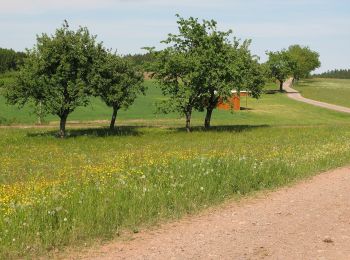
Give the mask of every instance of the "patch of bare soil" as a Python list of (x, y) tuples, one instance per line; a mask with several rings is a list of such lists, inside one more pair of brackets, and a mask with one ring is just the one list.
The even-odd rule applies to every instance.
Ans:
[(350, 259), (350, 166), (325, 173), (291, 187), (284, 188), (275, 192), (260, 195), (256, 198), (247, 199), (240, 202), (231, 202), (222, 207), (210, 210), (199, 215), (185, 218), (175, 223), (168, 223), (154, 230), (145, 231), (134, 235), (132, 241), (116, 241), (78, 253), (72, 253), (64, 257), (70, 259)]

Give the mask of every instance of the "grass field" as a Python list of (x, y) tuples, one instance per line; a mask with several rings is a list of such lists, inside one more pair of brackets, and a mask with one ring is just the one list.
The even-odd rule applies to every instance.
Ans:
[(333, 104), (339, 105), (347, 107), (350, 107), (350, 79), (310, 79), (308, 80), (302, 81), (297, 85), (295, 87), (304, 97)]
[[(329, 123), (337, 123), (347, 122), (347, 116), (345, 115), (323, 109), (323, 110), (318, 109), (306, 104), (296, 103), (290, 100), (283, 95), (277, 93), (275, 94), (266, 94), (259, 100), (248, 98), (248, 106), (249, 110), (244, 110), (237, 112), (221, 111), (215, 110), (213, 116), (213, 125), (252, 124), (278, 124), (282, 125), (291, 124), (324, 124), (324, 117), (326, 116)], [(126, 111), (122, 110), (118, 115), (117, 124), (133, 124), (138, 123), (142, 124), (152, 121), (151, 125), (158, 120), (160, 124), (171, 125), (176, 121), (176, 126), (184, 124), (183, 120), (178, 120), (180, 117), (176, 114), (171, 114), (165, 115), (156, 113), (156, 102), (164, 98), (161, 94), (160, 90), (155, 82), (149, 80), (145, 82), (148, 89), (146, 96), (140, 96), (130, 108)], [(4, 97), (0, 96), (0, 124), (33, 124), (37, 122), (36, 116), (32, 113), (33, 109), (30, 105), (26, 105), (22, 110), (15, 106), (7, 105), (5, 101)], [(92, 98), (90, 105), (86, 107), (78, 107), (67, 119), (71, 121), (78, 121), (109, 120), (111, 116), (112, 110), (105, 105), (99, 98)], [(193, 116), (193, 124), (196, 125), (202, 124), (205, 113), (195, 112)], [(44, 119), (48, 122), (58, 122), (58, 116), (49, 115)], [(268, 84), (265, 89), (277, 89), (277, 86), (273, 84)], [(246, 101), (244, 97), (242, 100), (242, 106), (246, 106)], [(300, 113), (303, 113), (303, 120), (299, 120)], [(12, 80), (7, 79), (7, 83)]]
[[(162, 115), (156, 114), (155, 102), (162, 98), (161, 94), (159, 89), (154, 87), (155, 84), (151, 81), (147, 81), (145, 84), (149, 89), (146, 96), (140, 96), (132, 107), (127, 111), (121, 110), (118, 116), (122, 119), (138, 119), (143, 118), (143, 119), (172, 118), (176, 117), (176, 115)], [(0, 96), (0, 123), (7, 124), (32, 124), (37, 122), (37, 118), (33, 112), (33, 106), (27, 105), (23, 108), (19, 110), (17, 106), (7, 105), (5, 101), (5, 98)], [(109, 120), (112, 113), (112, 109), (107, 107), (99, 98), (91, 98), (91, 103), (86, 107), (79, 107), (69, 116), (68, 120), (78, 121), (95, 120)], [(60, 120), (57, 116), (49, 115), (44, 119), (48, 122)]]
[[(203, 113), (195, 113), (193, 122), (194, 131), (188, 135), (183, 128), (184, 120), (175, 115), (157, 115), (153, 113), (155, 101), (162, 97), (153, 82), (148, 81), (149, 91), (147, 97), (141, 97), (130, 110), (121, 114), (121, 127), (112, 133), (101, 127), (89, 129), (70, 129), (68, 138), (64, 140), (55, 138), (56, 129), (0, 129), (0, 258), (35, 256), (66, 246), (77, 245), (96, 239), (108, 239), (117, 236), (127, 230), (136, 232), (141, 228), (163, 220), (177, 218), (221, 202), (225, 199), (239, 197), (257, 191), (279, 187), (325, 170), (350, 163), (350, 121), (348, 115), (293, 101), (281, 94), (265, 94), (259, 101), (248, 99), (248, 109), (238, 112), (216, 111), (213, 116), (213, 129), (205, 132), (202, 127)], [(80, 109), (69, 119), (109, 119), (109, 110), (95, 99), (92, 107)], [(18, 117), (19, 123), (35, 123), (35, 118), (30, 122), (23, 114), (23, 120)]]

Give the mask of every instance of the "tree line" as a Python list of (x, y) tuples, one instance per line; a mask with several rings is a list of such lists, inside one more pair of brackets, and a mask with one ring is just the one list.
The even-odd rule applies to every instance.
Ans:
[(164, 113), (175, 112), (185, 116), (187, 132), (191, 130), (191, 118), (193, 111), (205, 111), (204, 128), (210, 128), (212, 113), (219, 101), (224, 102), (231, 98), (233, 89), (238, 92), (248, 90), (254, 98), (259, 98), (267, 78), (273, 77), (283, 83), (286, 78), (292, 75), (296, 79), (307, 76), (320, 63), (315, 61), (310, 65), (310, 58), (304, 58), (308, 55), (318, 61), (318, 54), (305, 47), (295, 45), (286, 50), (275, 52), (268, 52), (269, 60), (264, 64), (259, 64), (259, 58), (250, 52), (250, 40), (239, 40), (232, 36), (232, 31), (218, 31), (216, 20), (200, 20), (192, 17), (185, 19), (177, 15), (178, 34), (169, 34), (162, 42), (165, 48), (157, 50), (153, 47), (144, 48), (149, 52), (144, 55), (123, 57), (104, 47), (102, 43), (97, 41), (95, 35), (91, 35), (86, 27), (81, 27), (77, 30), (71, 30), (67, 21), (51, 35), (43, 34), (37, 37), (37, 42), (32, 49), (28, 49), (14, 84), (5, 87), (5, 96), (9, 103), (22, 106), (28, 102), (34, 103), (41, 113), (57, 115), (60, 119), (59, 136), (64, 137), (66, 133), (65, 128), (68, 116), (79, 106), (86, 106), (90, 101), (91, 96), (100, 97), (112, 110), (110, 129), (114, 128), (118, 111), (122, 108), (128, 108), (140, 94), (145, 94), (146, 89), (143, 83), (143, 68), (147, 67), (153, 78), (159, 82), (162, 93), (168, 98), (158, 104), (158, 109)]
[(312, 71), (320, 67), (321, 63), (319, 59), (319, 55), (317, 52), (310, 50), (310, 48), (306, 46), (295, 45), (291, 45), (288, 49), (284, 49), (280, 51), (272, 52), (271, 51), (266, 53), (269, 58), (266, 64), (268, 68), (270, 76), (275, 79), (279, 81), (280, 91), (283, 92), (283, 84), (289, 77), (293, 77), (293, 83), (301, 79), (301, 78), (305, 78), (310, 77)]
[(22, 64), (25, 57), (25, 53), (23, 52), (17, 52), (11, 49), (0, 48), (0, 73), (4, 73), (4, 72), (13, 70), (17, 70), (21, 64)]
[(128, 54), (122, 57), (127, 60), (134, 66), (138, 67), (143, 70), (148, 70), (149, 66), (149, 64), (153, 63), (155, 60), (154, 56), (150, 53), (146, 53), (142, 54)]
[(318, 74), (314, 74), (313, 77), (320, 78), (329, 78), (346, 79), (350, 79), (350, 69), (336, 69), (332, 70), (328, 70), (327, 72), (325, 72)]

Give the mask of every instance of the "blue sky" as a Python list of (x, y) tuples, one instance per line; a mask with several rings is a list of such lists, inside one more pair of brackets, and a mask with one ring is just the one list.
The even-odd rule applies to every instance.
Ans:
[(350, 0), (344, 0), (251, 0), (194, 0), (190, 1), (180, 0), (175, 1), (161, 0), (28, 0), (1, 0), (0, 19), (0, 47), (11, 48), (21, 50), (32, 47), (35, 42), (36, 35), (45, 32), (51, 34), (66, 18), (72, 27), (76, 28), (80, 25), (88, 27), (93, 34), (97, 34), (99, 40), (104, 42), (106, 47), (116, 49), (122, 54), (142, 52), (141, 47), (146, 46), (152, 46), (161, 47), (159, 43), (170, 32), (175, 33), (177, 28), (175, 14), (178, 13), (184, 17), (192, 16), (205, 19), (215, 19), (220, 29), (233, 29), (234, 35), (242, 39), (252, 39), (251, 49), (253, 53), (261, 57), (262, 62), (266, 59), (265, 51), (285, 48), (292, 44), (306, 45), (320, 53), (322, 66), (318, 71), (323, 71), (335, 68), (350, 68)]

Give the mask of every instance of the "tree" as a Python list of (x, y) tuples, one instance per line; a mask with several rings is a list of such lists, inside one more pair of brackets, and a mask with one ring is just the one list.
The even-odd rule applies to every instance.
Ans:
[(283, 84), (286, 79), (293, 73), (293, 70), (295, 66), (295, 62), (292, 59), (289, 52), (285, 50), (281, 50), (283, 51), (270, 52), (266, 52), (269, 57), (268, 62), (267, 60), (267, 65), (270, 71), (270, 76), (277, 79), (279, 82), (280, 88), (280, 92), (283, 92)]
[(242, 47), (238, 49), (238, 56), (235, 67), (233, 65), (233, 84), (236, 90), (239, 92), (242, 90), (250, 91), (252, 97), (258, 99), (263, 91), (263, 87), (265, 86), (267, 73), (265, 67), (259, 63), (259, 57), (251, 54), (249, 50), (249, 46), (250, 42), (246, 44), (242, 45)]
[(201, 25), (196, 18), (183, 19), (177, 14), (178, 22), (179, 35), (169, 34), (167, 39), (161, 42), (169, 46), (160, 51), (156, 51), (152, 48), (147, 49), (154, 55), (155, 59), (151, 69), (155, 72), (153, 76), (159, 81), (163, 95), (169, 97), (169, 100), (163, 101), (159, 108), (161, 111), (167, 113), (171, 111), (175, 111), (186, 116), (186, 130), (190, 133), (190, 123), (193, 110), (199, 107), (204, 88), (205, 80), (203, 76), (202, 59), (201, 55), (203, 54), (200, 50), (203, 38), (207, 35), (207, 27), (210, 26), (210, 22), (204, 21)]
[(319, 59), (319, 55), (317, 52), (313, 51), (308, 47), (303, 47), (299, 45), (292, 45), (288, 48), (288, 52), (295, 65), (292, 69), (293, 77), (296, 80), (300, 80), (298, 79), (309, 77), (311, 72), (316, 69), (320, 67), (321, 63)]
[(123, 108), (127, 109), (135, 100), (138, 94), (145, 94), (145, 88), (143, 84), (143, 74), (135, 69), (130, 63), (130, 62), (115, 55), (116, 54), (107, 53), (104, 58), (99, 61), (99, 65), (95, 67), (98, 70), (92, 82), (95, 89), (95, 95), (100, 96), (107, 105), (113, 108), (112, 118), (110, 124), (110, 130), (114, 129), (118, 111), (119, 109)]
[(151, 53), (147, 53), (145, 54), (128, 54), (123, 57), (125, 59), (129, 61), (133, 66), (143, 68), (141, 69), (146, 69), (148, 66), (148, 64), (152, 63), (154, 58), (152, 54)]
[(350, 69), (335, 69), (333, 70), (329, 70), (331, 71), (324, 72), (320, 74), (314, 74), (313, 77), (319, 78), (317, 77), (324, 78), (331, 78), (346, 79), (350, 79)]
[(218, 106), (219, 99), (225, 100), (232, 95), (231, 92), (233, 88), (232, 79), (233, 79), (232, 68), (233, 62), (235, 62), (236, 55), (231, 55), (232, 53), (236, 54), (236, 51), (239, 46), (239, 42), (235, 39), (233, 44), (229, 41), (228, 36), (233, 32), (230, 30), (226, 32), (218, 31), (216, 25), (216, 21), (210, 20), (212, 21), (205, 21), (206, 28), (205, 33), (200, 39), (200, 43), (197, 48), (198, 55), (200, 62), (201, 76), (203, 80), (202, 92), (200, 97), (202, 101), (197, 104), (197, 110), (206, 110), (206, 114), (204, 122), (204, 127), (209, 129), (213, 110)]
[(24, 56), (25, 58), (25, 53), (21, 52), (17, 52), (11, 49), (8, 49), (0, 48), (0, 73), (1, 73), (12, 70), (16, 70), (23, 62)]
[(89, 103), (89, 96), (91, 92), (90, 82), (94, 75), (94, 65), (98, 59), (102, 56), (105, 51), (101, 43), (96, 43), (96, 36), (90, 35), (88, 29), (81, 27), (75, 31), (71, 30), (66, 20), (62, 27), (57, 29), (54, 35), (49, 36), (45, 33), (37, 37), (37, 43), (32, 49), (27, 51), (27, 55), (17, 77), (17, 82), (13, 87), (8, 88), (6, 96), (9, 103), (23, 105), (28, 102), (33, 102), (48, 113), (59, 116), (60, 120), (60, 127), (59, 136), (65, 137), (65, 128), (68, 115), (78, 107)]
[(169, 97), (169, 100), (163, 102), (161, 109), (162, 112), (177, 111), (186, 116), (186, 129), (190, 132), (190, 125), (191, 115), (193, 110), (206, 111), (204, 126), (209, 129), (213, 110), (216, 108), (219, 100), (225, 100), (232, 96), (231, 92), (234, 87), (238, 89), (244, 84), (239, 82), (238, 78), (243, 78), (247, 79), (247, 71), (253, 68), (259, 68), (254, 65), (253, 59), (248, 49), (250, 41), (245, 41), (241, 44), (235, 38), (232, 43), (228, 38), (233, 31), (219, 31), (214, 20), (203, 20), (201, 24), (197, 19), (192, 17), (185, 19), (177, 15), (179, 34), (170, 34), (167, 40), (163, 41), (163, 43), (170, 45), (162, 51), (154, 52), (156, 57), (153, 69), (156, 78), (160, 81), (163, 94)]
[[(212, 51), (203, 56), (208, 59), (205, 63), (207, 69), (204, 73), (206, 79), (204, 99), (202, 103), (206, 110), (206, 115), (204, 124), (205, 128), (209, 128), (213, 111), (217, 106), (219, 100), (224, 101), (232, 97), (232, 90), (236, 90), (238, 94), (243, 90), (251, 91), (253, 98), (259, 98), (265, 83), (265, 77), (261, 66), (258, 62), (258, 57), (251, 55), (249, 50), (250, 40), (245, 40), (242, 44), (236, 39), (232, 42), (225, 38), (228, 34), (211, 46), (213, 48), (207, 47), (204, 49), (208, 50), (212, 49)], [(212, 39), (216, 36), (216, 32), (209, 37)], [(218, 48), (221, 44), (217, 44), (221, 42), (222, 46)]]

